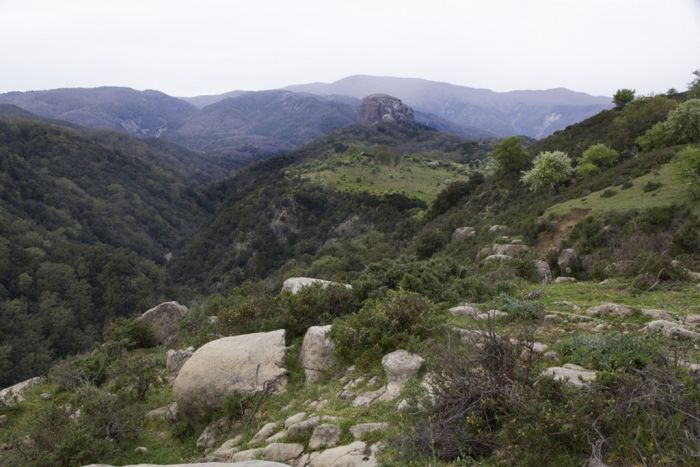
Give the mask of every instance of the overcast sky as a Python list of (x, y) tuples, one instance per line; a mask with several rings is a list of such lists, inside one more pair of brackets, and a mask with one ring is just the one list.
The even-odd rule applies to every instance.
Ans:
[(159, 90), (181, 96), (218, 93), (235, 89), (266, 89), (313, 81), (332, 81), (353, 74), (417, 77), (500, 91), (562, 87), (608, 96), (621, 87), (637, 88), (638, 93), (663, 92), (670, 87), (685, 89), (693, 70), (700, 68), (700, 0), (221, 0), (0, 0), (0, 91), (110, 85)]

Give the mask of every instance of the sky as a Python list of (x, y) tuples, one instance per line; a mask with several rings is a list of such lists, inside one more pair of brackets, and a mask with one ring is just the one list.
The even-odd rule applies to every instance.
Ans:
[(605, 96), (622, 87), (636, 89), (638, 94), (665, 92), (668, 88), (685, 89), (693, 70), (700, 68), (700, 0), (206, 0), (0, 0), (0, 92), (109, 85), (158, 90), (177, 96), (214, 94), (236, 89), (257, 90), (315, 81), (329, 82), (355, 74), (422, 78), (500, 91), (562, 87)]

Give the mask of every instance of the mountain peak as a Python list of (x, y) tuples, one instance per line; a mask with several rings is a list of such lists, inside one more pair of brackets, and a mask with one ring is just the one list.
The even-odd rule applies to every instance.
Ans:
[(358, 113), (359, 124), (366, 126), (371, 126), (380, 123), (414, 123), (414, 117), (413, 109), (404, 104), (401, 100), (392, 96), (385, 94), (372, 94), (364, 98), (361, 103)]

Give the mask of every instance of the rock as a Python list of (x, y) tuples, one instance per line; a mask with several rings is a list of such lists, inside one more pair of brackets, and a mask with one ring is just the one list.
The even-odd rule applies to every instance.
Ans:
[(576, 279), (572, 277), (564, 276), (558, 276), (554, 281), (554, 283), (571, 283), (576, 282)]
[(206, 460), (222, 461), (226, 461), (232, 458), (233, 455), (239, 451), (237, 447), (240, 445), (243, 439), (243, 435), (240, 434), (235, 437), (227, 440), (223, 443), (217, 449), (206, 456)]
[(674, 321), (675, 319), (673, 315), (667, 311), (655, 309), (644, 309), (640, 312), (645, 316), (657, 320), (662, 319), (660, 320)]
[(224, 433), (228, 431), (229, 425), (228, 421), (224, 418), (223, 418), (210, 422), (205, 428), (199, 437), (196, 442), (196, 447), (200, 449), (212, 448), (217, 444), (218, 440)]
[(194, 351), (189, 349), (185, 350), (175, 350), (171, 349), (166, 352), (166, 369), (170, 372), (172, 376), (176, 376), (186, 361), (193, 355)]
[(174, 421), (177, 419), (178, 409), (177, 402), (170, 403), (171, 404), (148, 411), (145, 415), (145, 419), (153, 421), (160, 420)]
[(4, 414), (2, 415), (0, 415), (0, 427), (6, 424), (8, 416)]
[(285, 280), (281, 291), (284, 292), (290, 292), (291, 294), (295, 294), (304, 287), (315, 285), (319, 285), (324, 288), (333, 285), (343, 286), (348, 289), (352, 289), (351, 284), (345, 284), (337, 283), (321, 279), (302, 277), (293, 277)]
[[(250, 449), (236, 453), (231, 457), (231, 462), (249, 461), (254, 460), (263, 455), (263, 448), (253, 448), (255, 449)], [(204, 464), (204, 467), (209, 467), (210, 464)]]
[(464, 241), (471, 238), (475, 236), (476, 232), (474, 227), (459, 227), (452, 233), (451, 240), (454, 243)]
[(373, 449), (368, 451), (368, 447), (366, 443), (361, 441), (356, 441), (350, 444), (329, 449), (317, 454), (312, 454), (306, 467), (376, 467), (378, 464), (376, 457), (376, 450)]
[(372, 94), (363, 99), (358, 110), (358, 120), (360, 125), (367, 126), (371, 126), (382, 123), (410, 123), (414, 122), (413, 110), (409, 107), (402, 103), (400, 99), (384, 94)]
[(598, 306), (591, 307), (586, 310), (586, 314), (590, 316), (619, 316), (623, 317), (633, 315), (633, 309), (623, 304), (605, 303)]
[(570, 248), (568, 248), (561, 251), (558, 258), (557, 262), (560, 272), (569, 274), (575, 270), (578, 265), (579, 260), (578, 256), (574, 250)]
[(295, 443), (271, 443), (264, 448), (263, 453), (263, 458), (267, 460), (284, 462), (285, 461), (289, 461), (297, 458), (303, 453), (304, 449), (303, 445)]
[(491, 233), (497, 233), (505, 231), (509, 228), (508, 227), (504, 225), (493, 225), (489, 227), (488, 232)]
[(265, 441), (274, 434), (277, 429), (278, 425), (275, 421), (264, 425), (253, 437), (250, 441), (248, 445), (254, 445), (263, 443)]
[(343, 390), (337, 395), (337, 399), (346, 401), (355, 399), (357, 395), (353, 392), (348, 390)]
[(370, 433), (376, 431), (387, 430), (389, 425), (384, 422), (376, 422), (374, 423), (364, 423), (355, 425), (350, 428), (350, 432), (355, 439), (361, 439), (366, 433)]
[(549, 264), (545, 261), (539, 260), (533, 260), (535, 267), (537, 270), (538, 276), (541, 280), (545, 282), (549, 282), (552, 278), (551, 271)]
[(290, 441), (305, 441), (309, 439), (313, 431), (320, 422), (320, 417), (316, 416), (300, 422), (293, 424), (287, 428), (287, 434), (286, 438)]
[(492, 250), (493, 254), (498, 255), (504, 255), (514, 257), (522, 256), (528, 253), (530, 249), (527, 245), (510, 243), (511, 244), (497, 244), (493, 246)]
[(547, 314), (549, 315), (545, 315), (543, 319), (545, 324), (554, 324), (558, 323), (562, 321), (562, 319), (559, 315), (555, 314)]
[(352, 403), (352, 407), (367, 407), (377, 400), (386, 393), (386, 388), (384, 387), (377, 390), (365, 392), (360, 394), (355, 397)]
[(450, 308), (449, 311), (453, 316), (475, 316), (480, 312), (476, 306), (470, 304), (466, 304)]
[(285, 424), (284, 423), (285, 428), (288, 428), (293, 425), (299, 423), (305, 419), (307, 415), (305, 412), (300, 412), (286, 419)]
[(140, 447), (136, 447), (134, 450), (135, 453), (147, 453), (148, 451), (148, 449), (147, 448), (143, 446), (138, 446)]
[(285, 349), (285, 330), (278, 330), (270, 332), (249, 334), (223, 338), (212, 341), (199, 348), (185, 363), (174, 382), (173, 392), (180, 411), (192, 421), (196, 421), (210, 409), (222, 407), (226, 399), (236, 393), (251, 394), (267, 389), (272, 392), (284, 390), (287, 371), (284, 367)]
[(559, 360), (560, 356), (559, 355), (556, 351), (548, 351), (543, 354), (544, 358), (552, 360)]
[(493, 254), (488, 256), (483, 259), (483, 263), (493, 263), (504, 262), (513, 260), (513, 257), (508, 255), (500, 254)]
[(684, 323), (686, 325), (691, 325), (695, 326), (700, 325), (700, 314), (692, 314), (690, 315), (689, 315), (685, 318)]
[(334, 367), (337, 363), (334, 353), (335, 346), (331, 340), (326, 337), (332, 326), (328, 325), (326, 326), (313, 326), (308, 329), (304, 337), (300, 353), (300, 364), (304, 369), (307, 383), (314, 383), (318, 381), (321, 372)]
[(40, 399), (46, 401), (51, 399), (52, 397), (50, 393), (44, 392), (39, 395)]
[(408, 352), (404, 350), (398, 350), (383, 356), (382, 363), (387, 379), (386, 393), (380, 397), (383, 400), (392, 400), (398, 396), (406, 382), (410, 379), (415, 378), (422, 365), (424, 360), (419, 356)]
[(484, 259), (492, 254), (492, 247), (485, 247), (481, 249), (480, 249), (476, 257), (476, 262), (482, 262)]
[[(241, 459), (241, 460), (229, 462), (204, 462), (181, 464), (141, 464), (135, 465), (133, 464), (121, 466), (124, 467), (290, 467), (290, 465), (277, 462), (259, 460)], [(113, 467), (115, 466), (104, 464), (90, 464), (83, 467)]]
[(407, 400), (406, 399), (402, 399), (397, 406), (397, 410), (400, 411), (404, 411), (408, 409), (409, 408), (409, 404)]
[(488, 310), (487, 312), (476, 315), (475, 318), (479, 320), (495, 320), (508, 317), (509, 315), (508, 313), (498, 310)]
[(43, 383), (45, 379), (42, 377), (34, 377), (16, 384), (7, 388), (0, 390), (0, 407), (12, 407), (24, 401), (26, 393), (31, 389), (39, 384)]
[(287, 435), (287, 431), (286, 430), (282, 430), (274, 434), (265, 440), (266, 445), (267, 444), (275, 442), (281, 442), (285, 440)]
[(336, 425), (332, 424), (322, 424), (315, 427), (308, 444), (310, 450), (317, 450), (320, 448), (327, 448), (335, 446), (340, 438), (341, 432), (340, 428)]
[(561, 367), (551, 367), (544, 370), (541, 374), (543, 376), (550, 376), (559, 381), (575, 386), (580, 387), (596, 379), (597, 373), (596, 371), (586, 369), (577, 365), (571, 364), (566, 364)]
[(147, 324), (157, 343), (162, 344), (169, 344), (177, 338), (180, 320), (184, 315), (188, 313), (188, 308), (174, 301), (162, 303), (148, 310), (136, 319)]
[(661, 332), (664, 336), (696, 340), (700, 340), (700, 333), (689, 330), (675, 322), (663, 320), (655, 320), (646, 324), (644, 328), (646, 332)]

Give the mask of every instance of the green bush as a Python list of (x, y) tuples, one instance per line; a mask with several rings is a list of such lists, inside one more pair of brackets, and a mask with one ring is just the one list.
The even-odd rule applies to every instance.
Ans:
[(615, 196), (617, 193), (617, 191), (613, 189), (606, 189), (600, 194), (601, 198), (607, 198)]
[(122, 345), (129, 349), (153, 347), (156, 343), (155, 339), (148, 325), (141, 321), (134, 319), (118, 318), (110, 323), (105, 332), (104, 339), (106, 343), (110, 343)]
[(577, 173), (582, 176), (586, 176), (591, 174), (600, 172), (601, 169), (609, 167), (615, 164), (619, 158), (619, 152), (610, 148), (603, 144), (597, 144), (591, 146), (584, 151), (578, 162)]
[(568, 362), (578, 364), (587, 368), (607, 371), (641, 369), (653, 363), (657, 363), (665, 359), (656, 343), (650, 339), (629, 334), (609, 333), (607, 334), (578, 335), (564, 339), (557, 344), (557, 349), (562, 358)]
[(416, 240), (416, 253), (419, 258), (429, 258), (446, 245), (448, 240), (447, 235), (435, 229), (431, 229), (421, 232)]
[(296, 337), (303, 336), (310, 326), (331, 324), (334, 319), (355, 312), (358, 307), (353, 291), (341, 285), (331, 285), (325, 288), (318, 284), (304, 287), (295, 294), (283, 293), (278, 296), (277, 301), (281, 313), (282, 323), (287, 332), (287, 338), (291, 340)]
[(260, 283), (249, 282), (237, 287), (233, 288), (226, 297), (218, 296), (210, 297), (206, 305), (207, 315), (216, 315), (219, 319), (218, 325), (220, 330), (224, 335), (236, 335), (268, 331), (282, 327), (282, 318), (280, 308), (274, 298), (276, 292)]
[(545, 308), (541, 302), (534, 300), (522, 300), (506, 295), (501, 295), (495, 300), (494, 305), (496, 308), (509, 314), (511, 319), (519, 321), (535, 321), (543, 319)]
[(662, 184), (658, 182), (650, 181), (648, 181), (642, 188), (644, 192), (651, 192), (656, 190), (662, 186)]
[(419, 345), (433, 333), (439, 322), (439, 315), (434, 304), (419, 294), (403, 291), (389, 291), (385, 298), (370, 300), (356, 313), (335, 320), (329, 334), (330, 339), (335, 343), (336, 353), (341, 361), (358, 365), (365, 368), (377, 363), (386, 354), (397, 349), (416, 350)]

